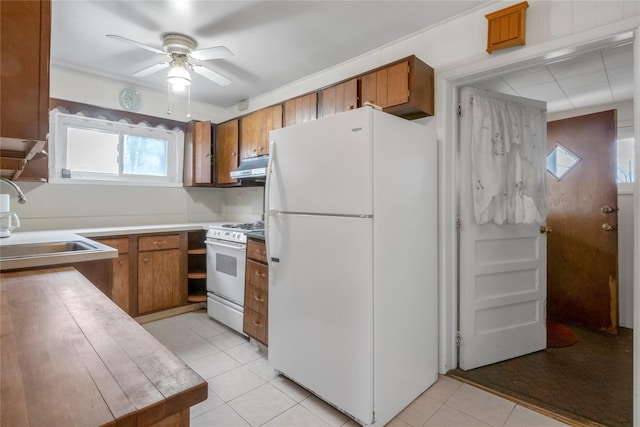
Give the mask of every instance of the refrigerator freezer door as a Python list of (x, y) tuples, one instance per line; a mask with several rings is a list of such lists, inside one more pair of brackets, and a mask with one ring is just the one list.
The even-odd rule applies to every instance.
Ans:
[(269, 223), (267, 241), (270, 261), (269, 282), (269, 361), (272, 367), (362, 422), (369, 425), (373, 419), (373, 310), (371, 218), (278, 214), (271, 213), (267, 219)]
[(371, 186), (372, 162), (372, 111), (366, 108), (351, 111), (290, 127), (275, 130), (270, 133), (271, 149), (271, 161), (266, 210), (301, 213), (350, 215), (372, 215), (372, 190)]

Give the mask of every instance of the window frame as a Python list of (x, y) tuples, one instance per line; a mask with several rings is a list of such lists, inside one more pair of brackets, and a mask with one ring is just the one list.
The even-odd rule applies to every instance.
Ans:
[[(634, 165), (634, 177), (634, 181), (628, 182), (617, 182), (617, 176), (618, 160), (616, 156), (616, 181), (618, 192), (618, 194), (634, 194), (634, 188), (636, 177), (637, 172), (635, 168), (638, 165)], [(618, 148), (618, 144), (620, 140), (630, 140), (634, 141), (633, 143), (634, 151), (637, 147), (634, 136), (626, 137), (626, 133), (622, 132), (618, 129), (619, 136), (616, 140), (616, 151)], [(637, 157), (637, 154), (634, 154), (634, 157)], [(622, 133), (622, 137), (621, 138), (620, 133)]]
[[(170, 130), (161, 125), (154, 127), (150, 126), (145, 123), (133, 124), (124, 120), (112, 121), (100, 118), (89, 117), (79, 114), (68, 114), (53, 109), (50, 114), (51, 132), (49, 142), (50, 147), (49, 160), (49, 182), (54, 183), (81, 184), (120, 185), (183, 187), (184, 132), (180, 129)], [(70, 177), (63, 177), (63, 169), (67, 170), (67, 145), (66, 136), (68, 127), (89, 130), (95, 129), (114, 133), (118, 133), (118, 175), (87, 172), (71, 172)], [(124, 174), (123, 169), (122, 146), (125, 134), (167, 140), (167, 176)]]

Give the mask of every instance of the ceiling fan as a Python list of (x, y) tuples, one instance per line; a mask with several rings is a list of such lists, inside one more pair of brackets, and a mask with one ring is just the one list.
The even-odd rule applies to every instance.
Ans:
[(219, 46), (195, 50), (198, 43), (191, 37), (180, 33), (170, 32), (161, 35), (163, 43), (162, 50), (118, 35), (108, 34), (109, 38), (130, 44), (155, 53), (169, 57), (166, 61), (152, 65), (134, 73), (135, 77), (146, 77), (166, 68), (171, 67), (167, 76), (168, 80), (172, 87), (179, 90), (191, 84), (190, 70), (201, 75), (222, 87), (230, 84), (231, 80), (212, 70), (196, 63), (198, 62), (234, 56), (232, 52), (224, 46)]

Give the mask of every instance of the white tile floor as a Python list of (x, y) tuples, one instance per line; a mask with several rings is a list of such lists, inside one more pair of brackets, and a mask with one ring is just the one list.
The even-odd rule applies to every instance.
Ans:
[[(358, 427), (357, 423), (284, 377), (277, 375), (268, 363), (265, 354), (243, 337), (208, 317), (206, 313), (190, 313), (145, 324), (145, 328), (204, 378), (209, 382), (209, 399), (191, 408), (191, 423), (192, 427), (209, 426), (269, 426), (295, 427), (300, 426), (335, 426)], [(389, 423), (389, 427), (472, 426), (503, 426), (508, 427), (523, 426), (564, 426), (564, 424), (489, 393), (445, 376), (440, 376), (437, 382), (414, 401)]]

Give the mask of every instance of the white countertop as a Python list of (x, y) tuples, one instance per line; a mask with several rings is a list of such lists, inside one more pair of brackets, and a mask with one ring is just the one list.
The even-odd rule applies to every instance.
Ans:
[[(0, 270), (7, 270), (73, 263), (103, 259), (114, 258), (118, 256), (117, 250), (90, 239), (100, 237), (136, 234), (204, 230), (208, 229), (209, 225), (227, 223), (229, 221), (217, 223), (193, 223), (148, 225), (96, 228), (88, 228), (72, 230), (54, 230), (32, 231), (14, 231), (11, 236), (0, 239)], [(37, 243), (66, 242), (69, 241), (80, 241), (88, 243), (96, 247), (96, 251), (79, 251), (75, 253), (66, 252), (58, 254), (49, 254), (45, 256), (7, 259), (1, 259), (3, 246)]]

